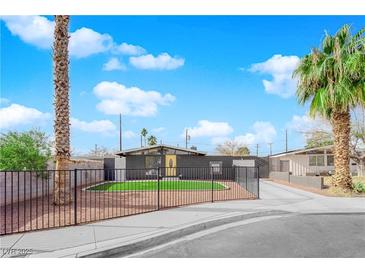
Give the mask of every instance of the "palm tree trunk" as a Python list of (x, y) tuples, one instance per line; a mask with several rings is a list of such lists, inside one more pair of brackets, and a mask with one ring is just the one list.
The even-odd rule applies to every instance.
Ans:
[(348, 190), (352, 188), (352, 178), (350, 172), (350, 148), (349, 144), (350, 140), (350, 115), (349, 111), (345, 112), (333, 112), (331, 120), (334, 137), (334, 158), (335, 174), (333, 175), (332, 182), (335, 186), (339, 186), (343, 188)]
[(69, 107), (69, 82), (68, 67), (69, 63), (68, 54), (68, 48), (69, 36), (68, 32), (69, 20), (69, 16), (60, 16), (55, 16), (54, 42), (53, 49), (54, 75), (55, 101), (54, 103), (55, 109), (55, 119), (54, 124), (55, 144), (56, 168), (54, 194), (54, 203), (58, 205), (63, 205), (71, 202), (70, 189), (70, 172), (68, 171), (70, 158), (70, 130)]

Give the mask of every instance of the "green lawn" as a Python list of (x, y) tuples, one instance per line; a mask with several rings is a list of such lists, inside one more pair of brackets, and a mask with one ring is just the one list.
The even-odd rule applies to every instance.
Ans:
[[(130, 181), (126, 182), (109, 182), (92, 187), (88, 188), (88, 190), (105, 191), (119, 191), (148, 190), (150, 191), (158, 189), (158, 185), (157, 181)], [(198, 181), (183, 180), (179, 181), (160, 181), (160, 190), (212, 190), (212, 183), (205, 181)], [(221, 190), (225, 189), (225, 186), (219, 183), (215, 182), (213, 184), (213, 190)]]

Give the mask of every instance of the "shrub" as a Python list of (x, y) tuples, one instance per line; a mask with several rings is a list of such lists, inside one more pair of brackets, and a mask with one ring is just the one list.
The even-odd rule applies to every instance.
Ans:
[(354, 183), (353, 184), (353, 191), (357, 193), (365, 193), (365, 183), (361, 182), (356, 182)]
[(0, 138), (0, 170), (32, 170), (45, 169), (47, 165), (47, 161), (51, 158), (51, 146), (48, 138), (45, 133), (37, 130), (32, 130), (25, 132), (21, 132), (11, 131), (5, 134), (2, 134)]

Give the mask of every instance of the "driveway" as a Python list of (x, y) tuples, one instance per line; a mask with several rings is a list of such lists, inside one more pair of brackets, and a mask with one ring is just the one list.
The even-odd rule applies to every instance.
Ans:
[[(264, 210), (281, 210), (289, 212), (289, 214), (244, 221), (212, 229), (182, 238), (178, 240), (134, 255), (134, 257), (261, 257), (365, 257), (365, 198), (341, 198), (327, 197), (316, 194), (266, 181), (261, 181), (261, 199), (256, 201), (238, 201), (219, 204), (220, 209), (241, 210), (247, 209)], [(202, 210), (218, 209), (217, 204), (205, 204), (200, 206)]]

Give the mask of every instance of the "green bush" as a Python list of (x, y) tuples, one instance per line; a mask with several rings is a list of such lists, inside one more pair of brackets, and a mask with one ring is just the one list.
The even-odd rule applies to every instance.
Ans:
[(359, 193), (365, 193), (365, 183), (361, 182), (357, 182), (353, 183), (353, 188), (354, 192)]
[(47, 166), (47, 162), (51, 156), (51, 145), (48, 138), (45, 133), (37, 130), (32, 130), (25, 132), (21, 132), (11, 131), (5, 134), (1, 134), (0, 139), (0, 170), (34, 170), (45, 169)]

